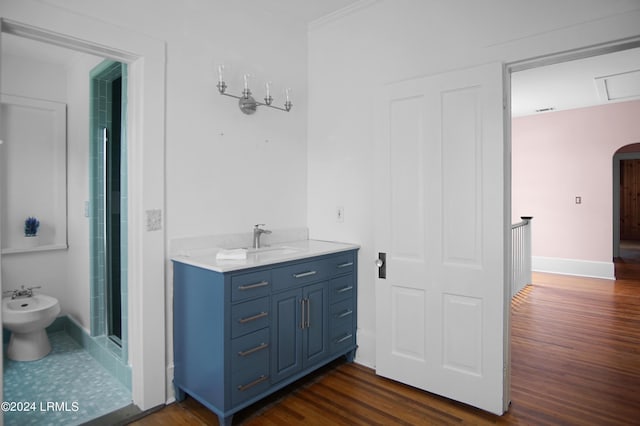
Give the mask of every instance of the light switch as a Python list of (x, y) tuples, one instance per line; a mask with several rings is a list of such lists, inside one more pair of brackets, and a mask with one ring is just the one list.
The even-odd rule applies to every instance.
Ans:
[(575, 204), (581, 204), (582, 202), (582, 197), (580, 196), (576, 196), (575, 199)]
[(146, 210), (146, 227), (147, 231), (156, 231), (162, 229), (162, 217), (161, 210), (158, 209)]

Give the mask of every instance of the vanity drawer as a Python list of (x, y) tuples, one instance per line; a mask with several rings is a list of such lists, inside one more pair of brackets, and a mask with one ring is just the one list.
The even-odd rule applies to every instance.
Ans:
[(268, 295), (271, 289), (271, 271), (268, 270), (250, 273), (233, 275), (231, 278), (231, 300), (236, 301)]
[(269, 361), (269, 357), (270, 335), (269, 328), (262, 329), (247, 335), (234, 339), (231, 345), (231, 356), (232, 372), (243, 370), (248, 370), (252, 369), (257, 365), (268, 365)]
[(353, 300), (349, 299), (330, 305), (330, 325), (331, 329), (341, 328), (344, 325), (353, 325), (354, 317), (355, 313), (353, 307)]
[(240, 370), (232, 374), (231, 383), (231, 401), (234, 406), (253, 397), (265, 391), (270, 387), (269, 365), (268, 360), (264, 363), (255, 364), (253, 369)]
[(293, 265), (277, 268), (273, 270), (272, 274), (274, 285), (274, 290), (282, 290), (313, 282), (320, 281), (326, 279), (328, 275), (328, 261), (324, 260), (318, 260), (299, 263)]
[(330, 341), (330, 352), (333, 353), (339, 352), (345, 350), (354, 345), (355, 341), (355, 329), (350, 325), (347, 327), (341, 328), (337, 328), (332, 331)]
[(340, 302), (330, 305), (330, 352), (334, 353), (342, 350), (346, 350), (355, 343), (355, 312), (353, 303), (353, 299), (347, 299)]
[(269, 297), (252, 300), (234, 305), (231, 309), (231, 329), (232, 339), (252, 332), (268, 326), (270, 322), (270, 308)]
[(330, 291), (329, 298), (330, 302), (334, 302), (342, 300), (353, 297), (354, 293), (354, 275), (348, 275), (340, 277), (330, 280)]
[(354, 272), (355, 268), (355, 261), (353, 253), (343, 253), (345, 254), (336, 255), (326, 260), (329, 266), (329, 271), (330, 276), (334, 276), (342, 274), (348, 274)]

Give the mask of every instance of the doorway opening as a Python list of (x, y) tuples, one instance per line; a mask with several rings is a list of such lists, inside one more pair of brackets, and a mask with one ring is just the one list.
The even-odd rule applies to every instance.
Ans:
[[(45, 43), (126, 63), (129, 83), (127, 94), (128, 115), (127, 122), (128, 201), (129, 213), (127, 227), (128, 258), (125, 266), (129, 279), (127, 294), (128, 304), (135, 315), (128, 315), (128, 328), (129, 338), (126, 369), (116, 368), (128, 382), (134, 402), (144, 411), (167, 401), (167, 366), (165, 352), (154, 350), (165, 345), (165, 291), (155, 291), (165, 280), (165, 241), (163, 232), (144, 232), (144, 214), (162, 212), (165, 204), (164, 186), (165, 178), (165, 144), (166, 42), (102, 20), (75, 13), (67, 9), (48, 6), (42, 10), (29, 10), (16, 14), (17, 9), (11, 7), (0, 20), (0, 35), (13, 34), (25, 39), (44, 41)], [(79, 202), (84, 205), (84, 217), (89, 217), (91, 207), (87, 197)], [(79, 77), (88, 89), (87, 72)], [(90, 276), (86, 272), (86, 293), (89, 293)], [(90, 318), (84, 331), (90, 334)], [(85, 137), (90, 133), (88, 128), (80, 133)], [(157, 230), (162, 230), (165, 225), (161, 222)], [(90, 302), (85, 311), (90, 312)], [(89, 254), (88, 246), (85, 253)]]
[(613, 157), (613, 224), (614, 236), (613, 240), (615, 272), (616, 279), (635, 278), (640, 277), (640, 198), (637, 194), (640, 194), (640, 143), (634, 143), (618, 149)]
[[(533, 239), (534, 249), (533, 263), (534, 269), (563, 274), (588, 276), (611, 279), (615, 276), (614, 260), (619, 250), (619, 227), (616, 200), (612, 202), (610, 189), (613, 182), (614, 191), (619, 190), (619, 180), (614, 177), (612, 184), (611, 154), (626, 142), (622, 129), (632, 101), (637, 101), (638, 95), (631, 84), (620, 85), (636, 69), (640, 52), (640, 40), (636, 38), (606, 45), (592, 47), (507, 66), (507, 83), (512, 99), (510, 109), (513, 123), (512, 166), (512, 210), (514, 217), (524, 214), (536, 217)], [(605, 135), (598, 143), (594, 139), (599, 132)]]
[[(561, 171), (566, 179), (558, 179), (543, 183), (541, 178), (549, 178), (550, 172), (540, 159), (551, 158), (554, 153), (546, 153), (546, 157), (541, 157), (540, 138), (533, 138), (533, 143), (528, 146), (530, 152), (520, 157), (522, 161), (518, 162), (515, 155), (518, 145), (513, 143), (512, 127), (517, 108), (513, 106), (517, 102), (518, 90), (514, 88), (517, 83), (514, 74), (521, 76), (523, 71), (540, 71), (539, 75), (548, 74), (551, 65), (569, 63), (577, 60), (601, 56), (640, 47), (640, 39), (636, 38), (598, 46), (594, 46), (544, 57), (506, 64), (504, 78), (505, 95), (509, 104), (505, 111), (506, 145), (511, 152), (509, 179), (511, 183), (511, 202), (512, 222), (518, 222), (514, 219), (523, 215), (530, 215), (536, 217), (536, 223), (533, 229), (532, 269), (559, 273), (560, 274), (587, 275), (604, 271), (613, 275), (613, 266), (602, 262), (588, 262), (584, 265), (570, 259), (545, 257), (536, 257), (535, 246), (540, 235), (545, 235), (540, 232), (546, 220), (565, 223), (574, 223), (577, 215), (565, 220), (558, 220), (558, 204), (568, 201), (569, 207), (578, 206), (583, 200), (580, 193), (572, 192), (571, 197), (549, 197), (552, 189), (568, 186), (566, 176), (570, 176), (576, 164), (575, 154), (569, 157), (573, 160), (561, 162)], [(554, 105), (542, 103), (536, 107), (538, 114), (554, 114)], [(534, 195), (524, 188), (528, 185), (519, 186), (524, 181), (541, 189), (535, 196), (537, 203), (530, 202)], [(534, 172), (519, 181), (514, 175), (524, 167), (530, 167)], [(532, 87), (528, 92), (533, 100), (542, 92)], [(558, 241), (558, 233), (548, 232), (549, 242)], [(509, 368), (511, 372), (511, 351), (507, 356)], [(545, 88), (563, 88), (567, 85), (554, 86), (549, 84)], [(577, 74), (567, 74), (571, 80)], [(514, 306), (519, 303), (518, 299), (513, 299)], [(600, 200), (599, 202), (610, 202), (610, 200)], [(519, 204), (519, 200), (524, 199), (524, 203)], [(532, 125), (529, 130), (536, 127)], [(576, 188), (570, 188), (571, 192)], [(540, 202), (546, 200), (546, 204)]]
[[(89, 209), (66, 209), (66, 205), (81, 207), (88, 198), (89, 186), (89, 124), (90, 118), (89, 73), (104, 57), (82, 54), (38, 40), (2, 33), (3, 85), (24, 98), (38, 98), (40, 103), (47, 102), (61, 105), (59, 110), (67, 112), (58, 125), (68, 130), (61, 144), (54, 144), (51, 149), (30, 149), (34, 164), (52, 164), (62, 177), (63, 204), (65, 208), (63, 222), (69, 227), (54, 229), (65, 238), (64, 246), (49, 245), (29, 250), (16, 251), (12, 257), (1, 257), (2, 276), (17, 274), (25, 284), (42, 287), (42, 292), (57, 297), (62, 308), (59, 316), (47, 330), (52, 349), (51, 354), (27, 364), (5, 358), (3, 365), (2, 386), (5, 400), (27, 399), (36, 401), (60, 400), (76, 394), (78, 409), (65, 413), (58, 421), (62, 423), (78, 423), (90, 420), (131, 404), (132, 397), (131, 367), (123, 363), (117, 364), (117, 353), (98, 346), (90, 334), (90, 265)], [(7, 424), (48, 422), (46, 412), (3, 413)], [(38, 184), (47, 189), (46, 183), (52, 180), (45, 168), (41, 168)], [(47, 209), (40, 216), (43, 226), (48, 225), (43, 218), (53, 217), (55, 210)], [(20, 142), (26, 135), (16, 135), (10, 140)], [(30, 120), (31, 126), (41, 127), (41, 121)], [(78, 378), (82, 380), (82, 387), (78, 387)], [(76, 389), (82, 389), (82, 393), (77, 396)], [(55, 389), (51, 388), (50, 383), (56, 383)], [(83, 374), (69, 374), (70, 371)], [(53, 161), (60, 157), (63, 161)]]

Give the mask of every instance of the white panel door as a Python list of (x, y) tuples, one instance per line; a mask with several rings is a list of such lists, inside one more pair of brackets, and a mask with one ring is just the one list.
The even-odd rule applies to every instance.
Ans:
[(386, 279), (376, 279), (376, 366), (377, 374), (498, 414), (504, 413), (505, 350), (508, 346), (508, 334), (503, 331), (508, 320), (505, 300), (506, 236), (509, 236), (505, 212), (505, 152), (503, 140), (503, 112), (502, 65), (493, 64), (392, 84), (385, 87), (377, 107), (376, 180), (378, 190), (376, 212), (376, 250), (386, 253)]

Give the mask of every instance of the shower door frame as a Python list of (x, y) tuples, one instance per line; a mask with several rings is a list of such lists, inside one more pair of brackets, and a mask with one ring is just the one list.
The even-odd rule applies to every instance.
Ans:
[[(128, 360), (128, 345), (127, 312), (119, 309), (118, 318), (114, 318), (114, 306), (119, 306), (123, 309), (127, 309), (127, 177), (126, 147), (127, 107), (127, 65), (120, 62), (106, 59), (91, 70), (90, 141), (90, 191), (91, 207), (90, 212), (91, 314), (91, 335), (95, 337), (105, 336), (109, 339), (103, 343), (109, 346), (109, 341), (114, 343), (113, 352), (118, 354), (125, 364)], [(118, 201), (114, 204), (109, 195), (111, 166), (107, 152), (111, 143), (112, 135), (117, 135), (118, 143), (118, 179)], [(115, 223), (111, 213), (114, 206), (118, 208), (118, 241), (112, 242), (111, 226)], [(118, 78), (122, 82), (121, 91), (122, 96), (113, 92), (114, 88), (113, 84)], [(116, 335), (113, 331), (114, 320), (119, 323), (120, 334)], [(119, 100), (118, 117), (115, 116), (115, 100)], [(117, 293), (112, 290), (114, 283), (118, 283)], [(113, 261), (118, 266), (114, 270)]]

